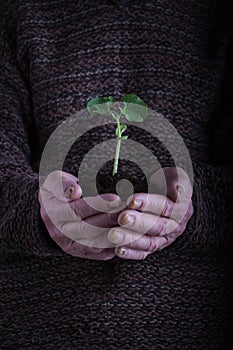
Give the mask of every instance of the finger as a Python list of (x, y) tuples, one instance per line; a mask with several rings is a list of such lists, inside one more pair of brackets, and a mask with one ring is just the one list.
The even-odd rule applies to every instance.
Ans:
[[(132, 226), (126, 228), (126, 224), (120, 227), (114, 227), (108, 231), (108, 237), (109, 241), (118, 245), (127, 245), (129, 244), (138, 249), (145, 249), (152, 250), (156, 248), (156, 239), (152, 239), (155, 237), (166, 237), (166, 240), (172, 241), (181, 235), (185, 230), (189, 219), (189, 215), (187, 215), (185, 220), (178, 224), (173, 220), (161, 217), (157, 217), (155, 225), (150, 228), (146, 234), (142, 232), (144, 230), (139, 231), (133, 230)], [(142, 224), (145, 225), (146, 220), (142, 220)], [(137, 218), (140, 217), (136, 211)], [(152, 237), (148, 240), (147, 237)], [(133, 246), (135, 242), (136, 246)], [(137, 244), (143, 244), (141, 246)], [(155, 244), (155, 246), (152, 245)]]
[(88, 197), (79, 199), (78, 201), (72, 202), (70, 204), (71, 207), (78, 217), (82, 219), (92, 216), (101, 212), (116, 212), (120, 206), (121, 204), (121, 200), (119, 196), (118, 195), (109, 193), (110, 194), (104, 194), (93, 197)]
[(161, 195), (157, 194), (137, 193), (127, 199), (128, 208), (137, 210), (150, 212), (160, 216), (173, 219), (179, 223), (184, 217), (188, 209), (190, 203), (190, 199), (189, 201), (184, 200), (180, 203), (176, 203), (168, 197)]
[(65, 222), (57, 227), (61, 233), (70, 239), (75, 241), (79, 243), (90, 247), (107, 248), (114, 246), (114, 244), (107, 239), (108, 232), (113, 226), (117, 225), (117, 214), (112, 214), (106, 213), (108, 214), (100, 214), (90, 217), (86, 220), (75, 221), (69, 222)]
[[(83, 198), (77, 200), (70, 203), (66, 203), (61, 201), (56, 198), (49, 198), (45, 195), (46, 200), (41, 203), (41, 212), (42, 216), (46, 221), (46, 217), (49, 217), (53, 224), (60, 230), (65, 223), (74, 222), (78, 222), (88, 217), (100, 213), (96, 209), (90, 206)], [(100, 209), (114, 213), (114, 210), (110, 211), (109, 207), (117, 206), (120, 202), (120, 198), (114, 194), (105, 194), (101, 196), (107, 201), (102, 202), (102, 205)], [(89, 203), (94, 203), (94, 205), (99, 205), (99, 196), (95, 197), (89, 197)]]
[[(98, 248), (86, 246), (77, 242), (70, 240), (69, 239), (69, 244), (66, 245), (64, 250), (66, 253), (75, 257), (85, 258), (89, 259), (100, 260), (108, 260), (114, 257), (115, 256), (115, 252), (113, 248)], [(64, 243), (63, 246), (64, 248)]]
[(115, 254), (119, 257), (124, 259), (137, 260), (143, 260), (150, 254), (152, 253), (141, 250), (136, 250), (129, 248), (123, 247), (119, 247), (121, 248), (115, 248)]
[[(167, 236), (169, 234), (177, 234), (177, 238), (184, 230), (186, 226), (186, 223), (179, 224), (179, 225), (173, 222), (167, 222), (170, 220), (168, 219), (159, 218), (160, 224), (158, 225), (157, 232), (152, 235), (149, 233), (145, 234), (128, 228), (122, 227), (114, 227), (108, 231), (108, 237), (109, 241), (115, 244), (120, 245), (127, 245), (132, 243), (136, 241), (140, 238), (144, 236), (159, 237)], [(143, 246), (139, 248), (145, 249), (147, 249)], [(142, 242), (144, 242), (143, 239)]]
[(118, 246), (127, 245), (133, 242), (134, 242), (144, 235), (138, 232), (129, 230), (124, 228), (124, 229), (120, 227), (114, 227), (108, 231), (108, 240), (115, 245), (120, 245)]
[(142, 234), (159, 235), (169, 232), (173, 231), (177, 227), (178, 223), (171, 219), (162, 217), (152, 214), (130, 210), (123, 210), (118, 217), (118, 224), (122, 227), (124, 227), (134, 231), (136, 231)]
[(162, 250), (170, 245), (176, 240), (179, 235), (176, 234), (176, 233), (172, 233), (167, 235), (166, 236), (160, 237), (159, 241), (157, 243), (157, 249), (155, 250), (159, 251)]
[(146, 235), (141, 235), (136, 232), (131, 232), (127, 235), (126, 233), (125, 237), (127, 237), (130, 239), (126, 239), (120, 243), (120, 246), (124, 246), (126, 248), (130, 248), (136, 250), (142, 251), (153, 252), (159, 249), (162, 243), (167, 242), (167, 239), (163, 237), (154, 236)]
[(167, 167), (158, 170), (152, 175), (149, 182), (156, 186), (157, 190), (167, 196), (174, 201), (181, 201), (186, 198), (187, 199), (191, 199), (192, 193), (192, 186), (189, 178), (186, 172), (182, 168), (178, 167)]
[(106, 230), (106, 228), (98, 227), (94, 225), (94, 226), (88, 223), (83, 220), (79, 221), (77, 221), (67, 222), (60, 224), (58, 228), (61, 233), (72, 240), (73, 240), (88, 246), (93, 246), (97, 247), (98, 246), (92, 244), (94, 238), (98, 236), (103, 234)]
[[(144, 245), (146, 247), (146, 241), (144, 238), (143, 242), (145, 243), (140, 242), (145, 236), (143, 236), (133, 243), (132, 243), (128, 245), (115, 248), (115, 251), (116, 255), (124, 259), (143, 260), (150, 254), (156, 251), (159, 251), (165, 248), (174, 242), (176, 238), (172, 235), (169, 237), (164, 236), (162, 237), (151, 237), (155, 239), (156, 243), (151, 243), (153, 244), (148, 246), (150, 250), (140, 247)], [(154, 250), (153, 251), (152, 246), (155, 246)]]
[(75, 241), (78, 243), (87, 247), (90, 247), (102, 249), (112, 248), (115, 247), (115, 244), (114, 244), (108, 240), (108, 230), (106, 230), (97, 235), (92, 237), (89, 235), (85, 238), (81, 238)]
[(163, 236), (156, 236), (144, 235), (139, 238), (133, 242), (130, 243), (126, 245), (124, 245), (124, 247), (136, 250), (141, 250), (153, 253), (153, 252), (158, 251), (168, 246), (175, 241), (175, 239), (180, 235), (178, 234), (173, 234), (175, 233)]
[(111, 228), (118, 225), (118, 213), (101, 213), (91, 216), (87, 217), (89, 218), (84, 219), (84, 221), (93, 226), (105, 228)]
[(60, 200), (64, 202), (72, 201), (81, 198), (82, 193), (82, 189), (81, 188), (77, 183), (78, 179), (74, 176), (73, 175), (66, 172), (60, 171), (54, 171), (49, 174), (44, 182), (41, 187), (42, 190), (50, 193), (50, 195), (55, 197)]
[(98, 254), (102, 252), (104, 248), (89, 246), (76, 242), (62, 234), (58, 229), (54, 230), (54, 229), (50, 231), (50, 234), (53, 240), (59, 245), (62, 250), (69, 254), (73, 255), (74, 252), (76, 256), (79, 256), (87, 254), (85, 253), (94, 254)]
[(71, 250), (75, 248), (76, 250), (76, 256), (81, 256), (81, 254), (97, 254), (101, 253), (104, 249), (108, 248), (112, 248), (115, 244), (110, 243), (107, 237), (107, 230), (105, 233), (95, 237), (91, 238), (91, 237), (85, 240), (80, 238), (78, 241), (73, 240), (65, 235), (55, 227), (54, 226), (52, 222), (48, 219), (45, 224), (48, 231), (51, 237), (61, 248), (61, 249), (67, 253), (70, 253)]
[(69, 253), (72, 247), (76, 247), (77, 253), (77, 255), (83, 253), (87, 252), (96, 254), (102, 252), (103, 248), (97, 247), (90, 245), (82, 245), (80, 244), (74, 245), (75, 241), (70, 238), (62, 233), (57, 227), (55, 227), (51, 220), (48, 217), (45, 222), (45, 225), (51, 238), (59, 245), (61, 249), (67, 253)]
[(115, 255), (115, 252), (113, 248), (106, 248), (106, 249), (101, 252), (102, 253), (96, 254), (89, 253), (84, 256), (88, 259), (97, 260), (104, 260), (104, 261), (112, 259)]

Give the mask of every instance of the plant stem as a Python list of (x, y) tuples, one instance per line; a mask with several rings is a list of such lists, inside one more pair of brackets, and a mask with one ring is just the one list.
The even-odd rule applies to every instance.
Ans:
[(120, 151), (121, 139), (120, 140), (121, 134), (120, 121), (120, 117), (121, 115), (120, 113), (117, 117), (116, 115), (117, 127), (117, 142), (115, 154), (114, 165), (112, 174), (113, 176), (117, 173), (118, 167), (118, 163)]
[(120, 115), (116, 117), (117, 125), (118, 133), (118, 137), (121, 137), (120, 120)]
[(118, 168), (118, 164), (119, 156), (120, 152), (121, 140), (117, 138), (117, 143), (116, 147), (115, 156), (114, 165), (112, 175), (114, 176), (117, 172)]

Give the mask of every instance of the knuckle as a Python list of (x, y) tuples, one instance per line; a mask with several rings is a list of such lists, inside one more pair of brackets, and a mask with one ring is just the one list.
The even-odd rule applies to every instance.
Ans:
[(170, 234), (170, 236), (168, 240), (169, 244), (170, 244), (176, 240), (176, 238), (178, 238), (179, 237), (181, 233), (177, 233), (179, 234), (172, 232), (174, 233)]
[(161, 220), (160, 216), (158, 219), (156, 219), (153, 225), (149, 231), (148, 233), (149, 233), (154, 236), (156, 235), (157, 236), (163, 235), (163, 234), (165, 230), (165, 223)]
[(178, 223), (182, 223), (183, 219), (184, 220), (186, 215), (184, 211), (182, 210), (177, 210), (177, 211), (174, 216), (174, 218)]
[(109, 219), (109, 223), (112, 225), (117, 225), (118, 215), (120, 215), (116, 212), (117, 213), (107, 213), (107, 215)]
[(184, 222), (183, 221), (180, 225), (180, 228), (178, 232), (178, 235), (180, 235), (185, 231), (186, 227), (186, 223)]
[(181, 234), (176, 235), (178, 234), (172, 234), (172, 235), (168, 237), (167, 246), (168, 246), (175, 242), (175, 241)]
[(169, 233), (169, 237), (174, 240), (178, 237), (183, 233), (183, 230), (180, 224), (173, 232)]
[(149, 197), (146, 204), (147, 207), (147, 211), (149, 211), (153, 212), (154, 208), (154, 206), (153, 199), (152, 201)]
[(175, 204), (175, 208), (173, 216), (174, 216), (174, 220), (175, 220), (179, 223), (180, 223), (186, 219), (188, 208), (188, 204), (185, 202), (184, 201), (181, 205), (181, 203), (177, 204)]
[(93, 244), (92, 246), (88, 247), (88, 253), (97, 254), (99, 254), (103, 252), (103, 248), (97, 247)]
[(112, 259), (115, 254), (111, 253), (113, 254), (105, 255), (103, 256), (101, 260), (107, 261), (108, 260)]
[(67, 222), (64, 222), (64, 221), (60, 223), (58, 229), (61, 230), (59, 231), (63, 233), (63, 231), (65, 231), (67, 224)]
[(137, 226), (138, 230), (143, 233), (145, 233), (147, 233), (143, 231), (145, 231), (145, 225), (144, 221), (140, 221), (142, 220), (138, 221)]
[(52, 239), (53, 239), (61, 248), (65, 238), (61, 231), (54, 227), (53, 227), (49, 229), (49, 234)]
[(74, 242), (71, 240), (66, 240), (66, 243), (64, 244), (60, 244), (61, 249), (68, 254), (72, 255), (73, 251), (74, 253), (73, 244)]
[(87, 223), (85, 221), (81, 220), (78, 225), (80, 226), (78, 226), (79, 228), (79, 234), (84, 235), (86, 234), (87, 230)]
[(169, 234), (173, 232), (176, 232), (177, 228), (178, 230), (179, 223), (178, 223), (175, 221), (171, 220), (171, 221), (166, 222), (165, 230), (164, 232), (165, 234)]
[(173, 241), (174, 243), (174, 241), (177, 236), (178, 235), (172, 234), (171, 234), (167, 236), (166, 239), (166, 244), (165, 242), (166, 246), (169, 246)]
[(141, 252), (139, 255), (138, 260), (145, 260), (145, 258), (151, 253), (149, 252)]
[(168, 199), (166, 198), (163, 205), (161, 215), (166, 217), (170, 217), (173, 210), (173, 207)]
[(160, 250), (158, 251), (162, 250), (169, 245), (168, 239), (167, 236), (164, 236), (163, 239), (163, 241), (159, 246), (157, 250)]
[(165, 232), (166, 232), (166, 226), (165, 222), (158, 224), (157, 235), (160, 236)]
[(178, 235), (182, 230), (181, 225), (183, 224), (179, 224), (174, 228), (176, 229), (174, 229), (170, 232), (168, 233), (171, 235)]
[(154, 237), (150, 236), (149, 239), (148, 247), (147, 248), (148, 252), (154, 252), (156, 249), (156, 243)]

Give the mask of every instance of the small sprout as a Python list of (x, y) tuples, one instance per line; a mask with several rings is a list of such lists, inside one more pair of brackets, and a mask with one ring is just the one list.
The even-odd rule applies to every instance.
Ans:
[(112, 109), (111, 108), (115, 101), (114, 97), (107, 97), (95, 98), (88, 102), (87, 107), (88, 112), (92, 114), (111, 115), (115, 120), (117, 125), (115, 131), (117, 140), (114, 163), (112, 175), (117, 174), (118, 167), (118, 163), (120, 151), (121, 141), (125, 140), (129, 137), (127, 135), (123, 135), (127, 128), (126, 124), (120, 124), (120, 119), (123, 115), (127, 120), (135, 122), (143, 122), (147, 116), (148, 110), (147, 106), (144, 101), (134, 94), (127, 94), (121, 97), (121, 106), (117, 106), (117, 111)]

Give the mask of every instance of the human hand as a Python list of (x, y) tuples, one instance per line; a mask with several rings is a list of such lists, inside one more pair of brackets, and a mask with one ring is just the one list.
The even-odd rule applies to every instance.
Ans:
[(104, 194), (100, 196), (93, 197), (81, 198), (82, 194), (82, 189), (77, 183), (77, 178), (68, 173), (60, 171), (54, 171), (47, 176), (39, 191), (38, 197), (40, 204), (40, 214), (51, 237), (61, 248), (65, 252), (73, 256), (77, 257), (100, 260), (108, 260), (115, 256), (115, 252), (107, 238), (107, 233), (110, 228), (117, 225), (117, 218), (119, 213), (114, 211), (120, 204), (120, 198), (114, 194)]
[(119, 228), (114, 228), (110, 230), (108, 236), (109, 240), (118, 245), (115, 249), (116, 255), (122, 258), (127, 259), (143, 260), (150, 254), (163, 249), (175, 241), (184, 231), (189, 220), (193, 214), (192, 198), (192, 187), (189, 179), (186, 173), (180, 168), (172, 167), (159, 170), (152, 175), (150, 180), (160, 193), (166, 189), (166, 195), (156, 194), (137, 193), (127, 199), (128, 209), (121, 212), (118, 219)]

